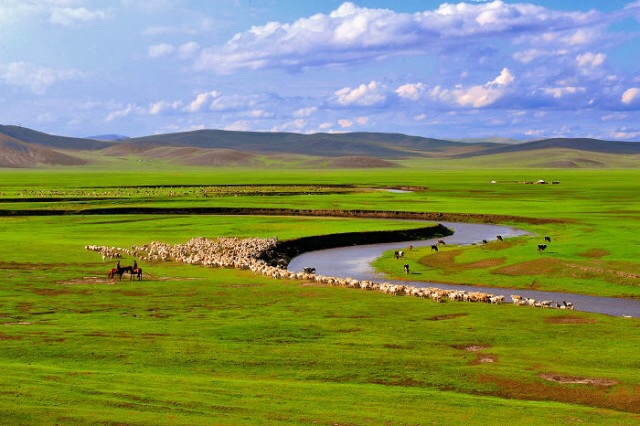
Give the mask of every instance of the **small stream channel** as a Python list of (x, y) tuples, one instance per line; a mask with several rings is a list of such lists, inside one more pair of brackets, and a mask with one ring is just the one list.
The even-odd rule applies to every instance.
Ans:
[[(529, 290), (515, 290), (500, 288), (453, 285), (421, 281), (396, 281), (388, 279), (376, 272), (370, 263), (388, 250), (406, 250), (409, 245), (416, 247), (435, 245), (435, 239), (343, 247), (307, 252), (293, 258), (289, 264), (288, 269), (297, 273), (307, 266), (316, 267), (316, 273), (321, 275), (402, 284), (418, 287), (436, 287), (444, 289), (456, 289), (468, 291), (478, 291), (505, 295), (505, 300), (511, 302), (510, 294), (516, 294), (538, 300), (551, 300), (559, 302), (565, 301), (573, 303), (576, 310), (619, 316), (640, 317), (640, 300), (589, 296), (566, 293), (548, 292)], [(484, 240), (495, 241), (497, 234), (505, 238), (526, 235), (525, 231), (510, 227), (494, 225), (444, 222), (444, 226), (454, 230), (454, 234), (443, 239), (449, 244), (466, 245), (478, 243)], [(399, 269), (403, 265), (399, 262)]]

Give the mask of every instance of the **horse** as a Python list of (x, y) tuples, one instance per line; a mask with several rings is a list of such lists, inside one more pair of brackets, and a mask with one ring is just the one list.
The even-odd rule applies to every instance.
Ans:
[(120, 281), (122, 280), (122, 275), (126, 272), (130, 272), (128, 273), (133, 274), (133, 267), (131, 266), (123, 266), (125, 267), (120, 266), (119, 261), (115, 268), (112, 268), (109, 274), (109, 278), (115, 278), (116, 275), (119, 275)]
[(109, 280), (110, 279), (114, 278), (117, 272), (117, 268), (112, 268), (109, 273), (108, 276)]
[(138, 281), (141, 281), (142, 277), (142, 268), (136, 267), (138, 268), (132, 268), (131, 270), (130, 281), (133, 280), (134, 276), (135, 275)]

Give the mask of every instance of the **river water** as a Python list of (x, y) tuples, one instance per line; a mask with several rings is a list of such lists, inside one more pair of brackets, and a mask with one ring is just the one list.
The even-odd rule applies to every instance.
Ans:
[[(588, 296), (565, 293), (547, 292), (528, 290), (514, 290), (499, 288), (453, 285), (421, 281), (396, 281), (387, 279), (382, 275), (377, 273), (370, 263), (389, 250), (406, 250), (410, 244), (415, 247), (435, 245), (435, 239), (425, 240), (343, 247), (304, 253), (292, 259), (288, 267), (290, 271), (299, 272), (305, 267), (315, 267), (318, 275), (340, 277), (410, 285), (417, 287), (436, 287), (444, 289), (456, 289), (468, 291), (478, 291), (505, 295), (505, 301), (511, 301), (510, 294), (515, 294), (538, 300), (551, 300), (561, 303), (565, 301), (573, 303), (576, 310), (619, 316), (640, 317), (640, 300)], [(526, 235), (525, 231), (510, 227), (494, 225), (442, 222), (444, 226), (454, 230), (454, 235), (443, 238), (447, 244), (467, 245), (479, 243), (483, 240), (495, 241), (497, 234), (505, 238)]]

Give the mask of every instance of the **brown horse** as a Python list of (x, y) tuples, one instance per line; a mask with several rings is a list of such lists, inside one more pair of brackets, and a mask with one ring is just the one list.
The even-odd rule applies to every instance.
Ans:
[(117, 268), (112, 268), (109, 273), (108, 276), (109, 279), (113, 279), (115, 276), (117, 272)]

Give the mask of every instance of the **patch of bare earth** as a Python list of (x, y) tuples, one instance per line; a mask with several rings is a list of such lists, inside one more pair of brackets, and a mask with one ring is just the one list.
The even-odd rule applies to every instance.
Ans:
[(117, 282), (112, 279), (98, 277), (92, 276), (94, 277), (85, 277), (63, 281), (59, 281), (58, 284), (69, 286), (76, 285), (100, 284), (104, 284), (111, 285)]
[(468, 352), (476, 353), (476, 359), (471, 362), (472, 365), (476, 365), (489, 363), (493, 363), (497, 362), (498, 358), (495, 354), (483, 353), (481, 352), (490, 348), (490, 345), (471, 344), (467, 345), (455, 345), (454, 348)]
[(544, 257), (526, 262), (523, 262), (499, 268), (492, 272), (496, 274), (515, 276), (528, 275), (544, 275), (557, 273), (562, 270), (561, 262), (555, 259)]
[(594, 258), (598, 259), (608, 255), (611, 253), (607, 250), (599, 248), (593, 248), (584, 252), (578, 253), (579, 256), (589, 258)]
[(578, 262), (566, 262), (546, 257), (541, 258), (496, 269), (492, 273), (512, 276), (533, 275), (545, 275), (578, 279), (600, 279), (614, 284), (636, 286), (640, 284), (638, 281), (640, 274), (631, 271), (637, 270), (637, 266), (627, 262), (607, 262), (589, 261), (589, 265)]
[(440, 269), (443, 273), (448, 274), (465, 270), (480, 269), (495, 267), (504, 264), (507, 258), (493, 258), (485, 259), (473, 262), (461, 263), (456, 262), (456, 257), (464, 252), (461, 250), (451, 250), (449, 251), (442, 251), (434, 255), (429, 255), (419, 259), (419, 263), (427, 267)]
[(565, 376), (552, 373), (539, 373), (538, 376), (548, 381), (564, 384), (581, 384), (601, 386), (606, 386), (604, 387), (612, 386), (618, 384), (618, 381), (612, 379), (596, 378), (589, 378), (570, 376)]
[(436, 321), (452, 319), (460, 317), (463, 317), (469, 315), (466, 313), (460, 313), (456, 314), (450, 314), (434, 316), (426, 319), (432, 321)]
[[(478, 376), (478, 382), (492, 384), (498, 389), (483, 394), (505, 398), (536, 401), (552, 401), (618, 410), (630, 413), (640, 413), (640, 386), (617, 386), (618, 382), (611, 379), (580, 378), (548, 373), (544, 373), (547, 377), (538, 376), (544, 380), (518, 380), (507, 377), (485, 374)], [(574, 383), (579, 379), (581, 383)]]

